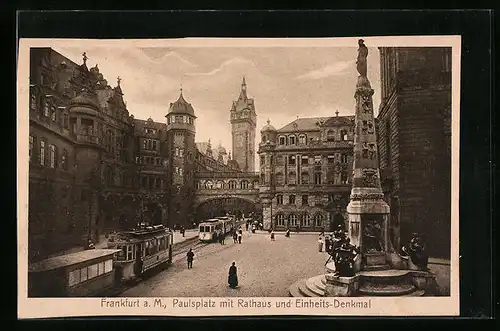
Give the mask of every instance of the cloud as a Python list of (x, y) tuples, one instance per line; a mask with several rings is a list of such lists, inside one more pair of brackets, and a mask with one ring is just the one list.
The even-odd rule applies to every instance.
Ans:
[(219, 73), (224, 69), (227, 67), (232, 66), (238, 64), (250, 64), (253, 68), (254, 66), (253, 62), (250, 61), (243, 58), (237, 57), (224, 61), (218, 68), (212, 70), (208, 72), (188, 73), (185, 74), (188, 76), (213, 76)]
[(345, 74), (347, 69), (355, 62), (353, 61), (340, 61), (333, 64), (329, 65), (317, 70), (311, 71), (305, 74), (296, 77), (295, 79), (318, 79), (325, 78), (331, 76), (337, 76)]
[(141, 54), (146, 56), (148, 60), (153, 62), (156, 64), (163, 64), (174, 65), (175, 63), (179, 63), (189, 67), (196, 67), (197, 65), (181, 56), (180, 54), (174, 51), (167, 51), (163, 48), (140, 48)]

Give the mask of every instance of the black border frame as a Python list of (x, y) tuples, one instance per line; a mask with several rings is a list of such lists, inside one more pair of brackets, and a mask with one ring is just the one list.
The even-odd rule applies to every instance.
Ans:
[[(460, 315), (464, 317), (487, 318), (494, 315), (494, 306), (494, 272), (492, 264), (495, 250), (493, 213), (494, 171), (493, 124), (494, 120), (493, 93), (493, 12), (484, 10), (450, 11), (441, 10), (397, 11), (388, 10), (384, 11), (339, 11), (295, 11), (143, 11), (20, 11), (17, 16), (17, 33), (13, 51), (14, 59), (12, 68), (17, 68), (17, 38), (169, 38), (194, 37), (314, 37), (421, 35), (462, 35), (460, 173)], [(308, 327), (315, 327), (309, 317)], [(287, 316), (276, 318), (293, 319)], [(181, 321), (186, 319), (168, 318)]]

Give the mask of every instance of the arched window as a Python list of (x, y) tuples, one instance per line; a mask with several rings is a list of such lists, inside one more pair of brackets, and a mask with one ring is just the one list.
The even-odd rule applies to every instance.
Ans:
[(223, 189), (224, 187), (224, 182), (220, 181), (218, 181), (216, 185), (216, 188), (219, 189)]
[(211, 181), (207, 181), (205, 184), (205, 188), (208, 189), (212, 189), (213, 187), (213, 182)]
[(284, 220), (284, 215), (282, 214), (278, 214), (278, 216), (277, 214), (275, 218), (276, 220), (276, 225), (282, 227), (285, 225)]
[(201, 189), (201, 185), (199, 181), (195, 181), (195, 188), (197, 189)]
[(314, 222), (316, 227), (320, 227), (323, 226), (323, 219), (324, 219), (323, 215), (318, 213), (314, 217)]
[(299, 144), (301, 145), (305, 145), (307, 143), (307, 139), (306, 135), (300, 135), (299, 138)]
[(51, 144), (50, 146), (49, 144), (49, 166), (52, 168), (56, 168), (56, 146)]
[(281, 195), (276, 195), (276, 201), (277, 205), (282, 205), (283, 203), (283, 196)]
[(303, 224), (301, 225), (308, 227), (311, 225), (310, 215), (306, 213), (306, 214), (303, 215)]
[(229, 185), (229, 189), (236, 189), (236, 186), (237, 184), (235, 180), (230, 180), (228, 184)]
[(348, 140), (348, 131), (344, 129), (343, 130), (342, 129), (340, 133), (341, 137), (341, 140), (344, 141)]
[(290, 195), (289, 198), (289, 203), (290, 205), (294, 205), (295, 203), (295, 195)]
[(249, 183), (247, 180), (242, 180), (240, 183), (240, 189), (248, 189)]
[(259, 187), (259, 181), (255, 180), (253, 183), (253, 188), (256, 189)]
[(290, 214), (288, 218), (289, 222), (289, 226), (292, 227), (298, 226), (297, 225), (297, 215), (293, 214)]
[(286, 144), (286, 140), (285, 137), (281, 136), (279, 138), (279, 145), (284, 145)]
[(276, 185), (278, 185), (279, 186), (284, 185), (284, 177), (282, 173), (281, 172), (277, 172), (279, 173), (276, 173), (275, 177), (276, 181)]
[(288, 137), (288, 141), (289, 145), (296, 145), (296, 137), (295, 135), (291, 135)]

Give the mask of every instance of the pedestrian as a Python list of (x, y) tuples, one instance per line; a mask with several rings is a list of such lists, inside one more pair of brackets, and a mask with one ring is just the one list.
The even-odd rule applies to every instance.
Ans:
[(271, 241), (275, 241), (275, 235), (273, 230), (271, 230), (270, 235), (270, 237)]
[(224, 233), (222, 234), (221, 235), (221, 244), (224, 245), (225, 245), (225, 238), (226, 234)]
[(236, 243), (237, 243), (238, 237), (238, 235), (236, 231), (234, 231), (233, 234), (233, 242)]
[(318, 241), (318, 248), (319, 252), (322, 252), (323, 250), (323, 239), (321, 235), (320, 234)]
[(289, 238), (290, 236), (290, 231), (288, 228), (285, 233), (285, 237)]
[(242, 237), (242, 233), (240, 233), (242, 232), (238, 233), (238, 243), (241, 244)]
[(193, 264), (194, 254), (190, 248), (187, 254), (187, 259), (188, 269), (191, 269)]
[(185, 229), (183, 225), (181, 228), (182, 236), (185, 237)]
[(235, 262), (232, 262), (232, 264), (230, 268), (229, 267), (229, 272), (228, 279), (229, 287), (234, 289), (235, 288), (238, 286), (237, 267), (235, 266)]
[(297, 224), (296, 229), (296, 233), (299, 233), (299, 227)]

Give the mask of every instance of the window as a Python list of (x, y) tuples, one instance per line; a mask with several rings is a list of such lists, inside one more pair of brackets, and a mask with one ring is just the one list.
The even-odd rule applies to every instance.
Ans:
[(277, 205), (282, 205), (283, 203), (283, 196), (281, 195), (277, 195), (276, 198)]
[(302, 156), (301, 159), (301, 165), (308, 165), (309, 161), (308, 156)]
[(183, 123), (184, 121), (184, 116), (175, 116), (175, 123)]
[(265, 157), (266, 156), (262, 155), (260, 157), (260, 165), (264, 165), (265, 163)]
[(31, 163), (33, 151), (35, 141), (35, 137), (32, 135), (30, 135), (29, 138), (29, 160)]
[(104, 262), (104, 273), (107, 273), (112, 271), (113, 267), (113, 260), (108, 260)]
[(349, 178), (348, 180), (348, 175), (347, 171), (343, 171), (341, 174), (341, 183), (344, 184), (348, 184)]
[(247, 180), (242, 180), (240, 184), (240, 188), (243, 189), (248, 189), (249, 183)]
[(229, 189), (236, 189), (236, 181), (232, 180), (230, 180), (229, 183)]
[(127, 260), (133, 260), (134, 257), (133, 254), (134, 256), (133, 247), (132, 245), (128, 245), (127, 248)]
[(296, 173), (292, 171), (288, 175), (288, 184), (291, 185), (295, 185), (296, 183)]
[(277, 215), (276, 216), (276, 225), (279, 226), (284, 226), (284, 215), (280, 214), (279, 214)]
[(331, 142), (335, 141), (335, 132), (332, 130), (328, 130), (327, 133), (327, 141), (330, 142)]
[(36, 110), (37, 106), (37, 99), (36, 95), (34, 91), (32, 91), (31, 96), (30, 103), (30, 107), (32, 110)]
[(90, 279), (94, 278), (98, 276), (98, 266), (99, 265), (95, 264), (88, 267), (88, 279)]
[(286, 139), (285, 141), (285, 137), (281, 136), (279, 138), (279, 145), (285, 145)]
[(56, 110), (55, 106), (51, 106), (51, 120), (55, 122), (57, 118), (56, 117)]
[(328, 155), (327, 159), (327, 163), (330, 164), (334, 164), (335, 162), (335, 156), (333, 155)]
[(179, 157), (183, 157), (184, 155), (184, 150), (185, 149), (181, 148), (179, 150)]
[(318, 155), (314, 157), (314, 164), (317, 165), (321, 165), (322, 157), (319, 155)]
[(179, 153), (179, 148), (177, 147), (175, 147), (175, 151), (174, 154), (177, 158), (180, 154)]
[(302, 195), (302, 205), (308, 205), (308, 195)]
[(342, 153), (341, 156), (341, 162), (343, 163), (347, 163), (348, 161), (348, 154), (346, 153)]
[(309, 227), (311, 225), (310, 216), (309, 214), (304, 214), (303, 217), (303, 226)]
[(348, 140), (348, 134), (347, 130), (343, 129), (345, 130), (341, 130), (341, 140), (344, 141)]
[(49, 105), (47, 101), (45, 101), (44, 104), (43, 113), (45, 117), (49, 117), (50, 116)]
[(83, 282), (87, 280), (88, 278), (88, 268), (86, 267), (80, 269), (80, 281)]
[(69, 272), (68, 284), (70, 287), (78, 284), (79, 282), (80, 284), (80, 269), (78, 269)]
[(68, 170), (67, 158), (68, 154), (67, 150), (65, 149), (63, 149), (63, 152), (61, 158), (61, 165), (64, 170)]
[(276, 159), (276, 165), (284, 165), (284, 160), (283, 156), (277, 156)]
[(281, 172), (277, 172), (279, 173), (276, 173), (275, 178), (276, 182), (275, 184), (279, 186), (284, 185), (284, 177), (282, 173)]
[(321, 214), (316, 214), (314, 218), (315, 226), (319, 227), (323, 226), (323, 215)]
[(147, 141), (145, 138), (143, 141), (143, 149), (147, 149)]
[(289, 204), (295, 204), (295, 195), (290, 195), (289, 198)]
[(55, 145), (49, 145), (49, 164), (51, 168), (55, 168), (56, 166), (56, 149)]
[(297, 216), (294, 214), (290, 214), (288, 218), (289, 222), (289, 226), (293, 227), (297, 226)]
[(224, 183), (222, 181), (218, 181), (216, 185), (216, 188), (219, 189), (223, 189), (224, 187)]
[(39, 161), (42, 166), (46, 165), (45, 164), (45, 141), (43, 140), (40, 141), (40, 146)]
[(314, 181), (315, 185), (321, 185), (322, 183), (322, 173), (321, 173), (318, 172), (314, 174)]
[(290, 135), (292, 136), (289, 136), (289, 145), (295, 145), (296, 143), (296, 137), (294, 135)]
[(302, 172), (301, 177), (301, 183), (304, 184), (309, 184), (309, 173), (307, 172)]
[(292, 155), (288, 157), (288, 164), (291, 165), (296, 165), (296, 156), (294, 155)]
[(157, 148), (157, 142), (158, 141), (154, 140), (152, 142), (152, 147), (155, 151)]
[(213, 183), (211, 181), (207, 181), (205, 184), (206, 189), (212, 189), (213, 187)]
[(304, 145), (305, 145), (307, 141), (307, 137), (304, 135), (300, 135), (299, 138), (299, 144)]

